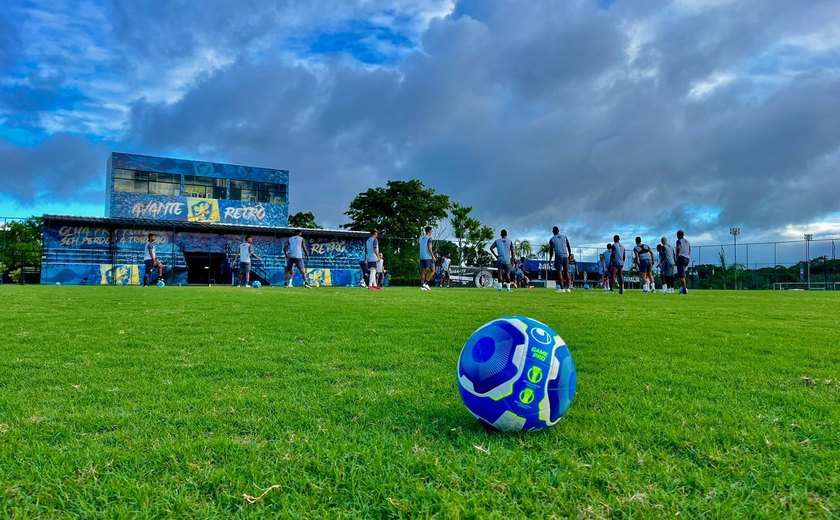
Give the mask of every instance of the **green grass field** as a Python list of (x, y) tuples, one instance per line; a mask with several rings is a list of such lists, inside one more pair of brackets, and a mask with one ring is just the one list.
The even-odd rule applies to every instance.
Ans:
[[(504, 293), (471, 289), (434, 290), (284, 289), (1, 286), (3, 348), (0, 357), (0, 517), (80, 516), (85, 517), (284, 517), (293, 518), (410, 517), (473, 518), (658, 516), (707, 517), (838, 517), (840, 505), (840, 294), (817, 292), (692, 292), (689, 296), (629, 293), (621, 297), (597, 291), (556, 294), (545, 289)], [(553, 326), (569, 344), (578, 370), (578, 394), (565, 418), (546, 432), (501, 435), (482, 428), (463, 407), (456, 388), (455, 367), (462, 344), (474, 329), (492, 318), (522, 313)], [(275, 484), (259, 503), (249, 504), (243, 495), (257, 496)]]

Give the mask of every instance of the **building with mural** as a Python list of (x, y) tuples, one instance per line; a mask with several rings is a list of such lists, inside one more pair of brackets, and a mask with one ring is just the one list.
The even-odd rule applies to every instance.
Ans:
[[(106, 173), (106, 217), (45, 215), (41, 283), (139, 285), (143, 279), (143, 248), (149, 233), (157, 234), (157, 256), (164, 264), (164, 278), (168, 284), (231, 284), (236, 274), (233, 258), (246, 235), (253, 236), (253, 247), (262, 260), (252, 262), (252, 279), (271, 285), (283, 284), (285, 261), (283, 249), (293, 230), (288, 227), (289, 171), (119, 153), (112, 153), (108, 159)], [(361, 276), (359, 262), (362, 258), (366, 233), (341, 230), (305, 230), (304, 236), (312, 256), (307, 264), (310, 283), (317, 285), (357, 285)], [(295, 285), (302, 284), (299, 273), (295, 270)]]

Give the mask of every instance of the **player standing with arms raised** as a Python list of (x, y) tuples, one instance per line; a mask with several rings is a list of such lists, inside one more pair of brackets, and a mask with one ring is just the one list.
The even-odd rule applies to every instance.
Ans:
[(503, 228), (500, 233), (500, 238), (493, 242), (490, 247), (490, 251), (497, 261), (499, 292), (503, 291), (503, 276), (506, 281), (507, 291), (511, 292), (510, 274), (511, 268), (511, 259), (515, 257), (515, 253), (512, 241), (507, 238), (507, 231)]
[(427, 282), (435, 277), (435, 257), (432, 246), (432, 226), (425, 226), (425, 234), (419, 239), (420, 249), (419, 253), (421, 272), (421, 290), (431, 290)]
[(687, 294), (686, 281), (686, 269), (690, 264), (691, 245), (686, 238), (683, 230), (678, 230), (677, 235), (676, 259), (677, 277), (680, 278), (681, 285), (680, 293), (685, 295)]

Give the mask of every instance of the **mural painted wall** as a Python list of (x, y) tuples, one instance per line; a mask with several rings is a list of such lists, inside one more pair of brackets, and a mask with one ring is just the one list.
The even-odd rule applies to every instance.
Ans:
[(288, 223), (288, 204), (273, 204), (251, 203), (222, 199), (212, 199), (188, 197), (175, 197), (160, 195), (119, 192), (111, 192), (109, 216), (169, 221), (220, 223), (226, 223), (253, 226), (285, 227)]
[[(187, 231), (168, 231), (151, 229), (80, 225), (53, 220), (47, 220), (44, 227), (44, 255), (41, 280), (43, 284), (80, 284), (137, 285), (142, 283), (144, 272), (143, 260), (145, 243), (150, 232), (157, 234), (156, 253), (165, 266), (164, 277), (168, 285), (195, 283), (196, 276), (211, 275), (216, 284), (234, 284), (237, 273), (233, 260), (245, 236), (236, 234)], [(358, 263), (363, 258), (364, 238), (321, 236), (306, 237), (311, 256), (306, 265), (309, 283), (318, 286), (339, 286), (358, 285), (362, 276)], [(289, 236), (254, 234), (253, 239), (254, 250), (261, 260), (252, 262), (252, 280), (259, 280), (265, 285), (283, 285), (286, 260), (282, 250)], [(302, 285), (303, 279), (295, 268), (293, 284)], [(156, 271), (151, 281), (155, 281)]]
[[(112, 153), (108, 160), (106, 180), (106, 216), (173, 221), (186, 221), (220, 223), (230, 223), (253, 226), (282, 227), (288, 225), (289, 171), (283, 170), (149, 156), (134, 154)], [(227, 194), (231, 193), (229, 181), (233, 180), (279, 184), (285, 187), (284, 201), (280, 203), (249, 202), (224, 198), (206, 198), (198, 197), (183, 185), (183, 176), (176, 196), (115, 191), (114, 169), (206, 177), (227, 180), (224, 189)]]

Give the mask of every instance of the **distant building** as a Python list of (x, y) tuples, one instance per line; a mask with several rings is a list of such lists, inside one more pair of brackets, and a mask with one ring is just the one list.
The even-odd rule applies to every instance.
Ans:
[[(233, 258), (245, 235), (252, 235), (254, 248), (263, 261), (252, 264), (252, 279), (264, 284), (282, 284), (285, 262), (283, 247), (293, 231), (288, 227), (289, 171), (282, 170), (118, 153), (112, 153), (108, 159), (106, 173), (106, 217), (86, 217), (45, 214), (41, 283), (137, 285), (143, 280), (143, 246), (149, 233), (157, 233), (157, 255), (164, 262), (166, 284), (229, 284), (235, 276)], [(340, 230), (306, 230), (304, 234), (313, 257), (307, 264), (311, 282), (319, 285), (356, 285), (360, 277), (358, 262), (362, 257), (366, 233)], [(302, 283), (296, 270), (296, 284)]]
[(281, 170), (119, 153), (112, 153), (108, 160), (106, 181), (106, 215), (110, 217), (123, 217), (161, 220), (236, 224), (254, 226), (283, 227), (288, 225), (288, 196), (289, 170)]

